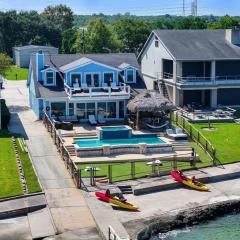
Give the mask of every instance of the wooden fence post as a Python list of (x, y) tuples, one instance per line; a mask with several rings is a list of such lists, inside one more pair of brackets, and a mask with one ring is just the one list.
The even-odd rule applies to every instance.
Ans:
[(108, 173), (109, 183), (112, 183), (112, 165), (108, 165)]
[(131, 162), (131, 175), (132, 179), (135, 179), (136, 172), (135, 169), (135, 162)]

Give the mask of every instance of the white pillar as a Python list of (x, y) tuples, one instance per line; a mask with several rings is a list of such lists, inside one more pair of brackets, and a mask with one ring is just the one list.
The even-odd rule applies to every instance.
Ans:
[(214, 81), (216, 77), (216, 61), (212, 61), (211, 64), (211, 80)]
[(217, 106), (217, 89), (212, 89), (211, 92), (211, 106), (212, 108), (216, 108)]
[(180, 61), (174, 61), (173, 64), (173, 81), (176, 82), (177, 82), (177, 77), (182, 77), (182, 62)]

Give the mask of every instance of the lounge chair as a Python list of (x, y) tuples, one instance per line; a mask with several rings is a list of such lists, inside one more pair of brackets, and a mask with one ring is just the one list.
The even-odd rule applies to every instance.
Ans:
[(178, 138), (187, 138), (187, 136), (183, 131), (181, 128), (177, 128), (176, 130), (176, 134)]
[(79, 83), (73, 83), (73, 88), (76, 89), (80, 89), (80, 87)]
[(101, 124), (105, 124), (106, 122), (105, 117), (104, 119), (104, 115), (100, 114), (99, 114), (97, 118), (98, 122)]
[(97, 124), (97, 122), (94, 115), (89, 115), (88, 120), (89, 118), (89, 122), (92, 126), (96, 126)]

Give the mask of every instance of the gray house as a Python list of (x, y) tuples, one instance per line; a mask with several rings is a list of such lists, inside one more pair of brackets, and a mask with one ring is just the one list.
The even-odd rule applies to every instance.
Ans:
[(240, 30), (230, 30), (155, 30), (154, 29), (137, 59), (141, 62), (141, 69), (148, 89), (158, 89), (173, 102), (176, 106), (182, 106), (194, 103), (208, 107), (217, 107), (217, 105), (233, 106), (240, 105)]
[(20, 67), (29, 67), (30, 59), (32, 54), (35, 54), (41, 50), (43, 52), (49, 54), (58, 54), (58, 48), (53, 47), (49, 46), (44, 46), (30, 45), (26, 45), (28, 46), (14, 47), (13, 50), (13, 56), (14, 64)]

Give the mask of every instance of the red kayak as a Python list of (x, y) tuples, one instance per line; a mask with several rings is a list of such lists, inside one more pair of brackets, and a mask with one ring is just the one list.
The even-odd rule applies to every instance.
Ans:
[(101, 200), (108, 203), (112, 203), (113, 204), (129, 210), (138, 211), (138, 207), (137, 207), (132, 204), (125, 201), (122, 201), (115, 197), (110, 197), (106, 196), (106, 194), (102, 192), (95, 192), (96, 197), (97, 197)]
[(202, 191), (208, 191), (210, 190), (207, 186), (202, 183), (195, 180), (193, 182), (192, 178), (184, 175), (179, 171), (173, 171), (171, 172), (171, 176), (172, 176), (174, 180), (178, 181), (178, 182), (183, 184), (194, 189)]

